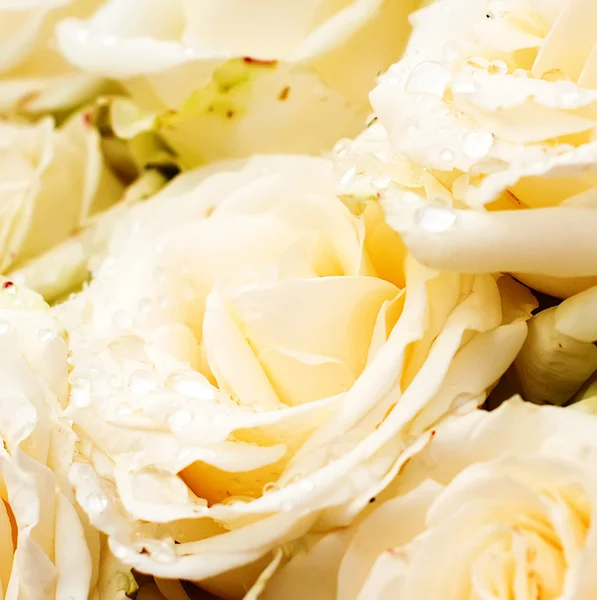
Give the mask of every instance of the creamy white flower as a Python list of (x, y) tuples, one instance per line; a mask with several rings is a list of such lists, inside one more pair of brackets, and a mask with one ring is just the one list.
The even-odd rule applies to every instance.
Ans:
[[(494, 412), (477, 411), (441, 423), (426, 447), (409, 462), (351, 529), (320, 538), (309, 550), (297, 556), (271, 580), (263, 600), (311, 598), (315, 600), (386, 599), (398, 600), (425, 599), (465, 600), (482, 599), (588, 600), (597, 594), (597, 577), (594, 567), (597, 550), (597, 531), (594, 520), (597, 498), (596, 460), (597, 418), (575, 410), (535, 405), (513, 398)], [(320, 579), (304, 575), (321, 564)]]
[(67, 412), (82, 440), (80, 463), (70, 473), (79, 501), (94, 525), (110, 536), (111, 549), (125, 563), (155, 576), (196, 580), (226, 598), (239, 598), (267, 565), (266, 579), (283, 557), (277, 547), (292, 542), (313, 527), (325, 530), (349, 522), (416, 449), (409, 442), (446, 413), (476, 407), (521, 349), (534, 299), (508, 277), (472, 276), (434, 272), (408, 257), (398, 235), (385, 224), (380, 207), (372, 199), (357, 217), (336, 197), (332, 161), (298, 156), (255, 157), (237, 170), (204, 169), (179, 177), (158, 196), (133, 208), (114, 234), (106, 257), (87, 289), (57, 309), (68, 327), (72, 368), (70, 402)]
[(54, 46), (54, 30), (57, 23), (67, 17), (82, 17), (91, 13), (97, 6), (100, 0), (0, 0), (0, 113), (11, 112), (40, 113), (68, 109), (78, 105), (98, 91), (102, 85), (102, 78), (76, 71), (59, 55)]
[[(85, 225), (92, 216), (114, 204), (120, 198), (123, 187), (103, 163), (98, 132), (88, 125), (84, 114), (76, 114), (58, 129), (51, 118), (45, 118), (35, 124), (19, 124), (0, 120), (0, 196), (2, 200), (2, 210), (0, 216), (0, 272), (9, 273), (56, 246)], [(42, 292), (51, 291), (54, 279), (61, 278), (60, 270), (42, 274), (44, 281), (28, 278), (26, 283)]]
[(68, 470), (72, 463), (75, 439), (67, 424), (59, 420), (62, 405), (66, 402), (68, 390), (67, 363), (67, 346), (61, 329), (40, 297), (3, 278), (0, 284), (0, 489), (0, 596), (7, 599), (40, 600), (87, 600), (95, 585), (96, 555), (87, 545), (97, 543), (97, 533), (89, 530), (79, 516), (73, 492), (68, 482)]
[(478, 209), (471, 213), (454, 212), (453, 225), (440, 232), (429, 232), (416, 223), (402, 227), (405, 240), (418, 260), (437, 268), (466, 272), (507, 271), (516, 273), (532, 286), (563, 298), (597, 283), (597, 262), (591, 249), (597, 214), (595, 207), (597, 180), (594, 170), (597, 154), (597, 30), (593, 29), (597, 6), (586, 0), (440, 0), (412, 15), (413, 34), (404, 58), (389, 70), (371, 96), (373, 107), (389, 135), (394, 150), (432, 171), (454, 195), (454, 209)]
[(73, 64), (86, 71), (120, 79), (138, 106), (118, 110), (135, 119), (136, 127), (152, 127), (162, 135), (186, 167), (219, 158), (244, 156), (257, 152), (317, 152), (329, 148), (342, 135), (356, 135), (370, 109), (366, 98), (377, 74), (400, 57), (410, 30), (406, 17), (420, 2), (415, 0), (294, 0), (281, 3), (270, 0), (249, 3), (243, 0), (109, 0), (89, 19), (67, 19), (57, 27), (60, 50)]

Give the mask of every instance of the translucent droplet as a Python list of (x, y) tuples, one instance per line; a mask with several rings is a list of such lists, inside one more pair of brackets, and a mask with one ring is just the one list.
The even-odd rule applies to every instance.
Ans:
[(493, 145), (494, 138), (490, 131), (483, 130), (474, 130), (466, 133), (463, 142), (463, 152), (469, 157), (475, 159), (481, 158), (487, 155), (491, 149)]
[(454, 157), (454, 153), (450, 150), (448, 149), (444, 149), (446, 150), (441, 151), (440, 156), (441, 160), (447, 162), (448, 162), (452, 161)]
[(111, 541), (110, 544), (110, 548), (115, 557), (122, 560), (126, 558), (129, 553), (129, 549), (124, 545), (117, 542)]
[(123, 330), (128, 329), (132, 326), (132, 319), (130, 315), (124, 311), (116, 311), (112, 316), (112, 320), (113, 324)]
[(141, 394), (150, 392), (156, 389), (158, 385), (157, 382), (152, 374), (146, 371), (140, 370), (136, 370), (130, 375), (128, 385), (130, 389), (133, 393)]
[(340, 184), (345, 185), (349, 183), (354, 177), (356, 174), (356, 169), (357, 168), (353, 167), (349, 169), (340, 177)]
[(407, 92), (411, 93), (432, 95), (442, 97), (451, 81), (452, 76), (449, 70), (439, 63), (427, 61), (416, 66), (412, 71), (406, 84), (405, 88)]
[(333, 151), (335, 155), (341, 158), (346, 156), (349, 147), (351, 143), (350, 139), (345, 138), (338, 141), (333, 147)]
[(518, 68), (513, 71), (512, 75), (515, 77), (520, 78), (528, 78), (528, 73), (525, 69), (519, 68)]
[(133, 413), (133, 409), (131, 407), (123, 405), (119, 405), (115, 410), (116, 415), (120, 417), (125, 417), (129, 416)]
[(386, 189), (390, 185), (391, 181), (391, 177), (387, 176), (380, 176), (374, 177), (371, 181), (371, 185), (375, 188), (381, 190)]
[(306, 493), (310, 493), (314, 491), (316, 486), (315, 487), (315, 483), (308, 479), (305, 479), (299, 482), (299, 488), (302, 492)]
[(56, 336), (55, 332), (49, 329), (40, 329), (38, 333), (38, 337), (42, 342), (47, 343), (51, 342)]
[(200, 400), (214, 400), (214, 392), (213, 388), (209, 382), (197, 375), (186, 375), (182, 374), (170, 376), (167, 381), (167, 386), (171, 389), (183, 395)]
[(508, 73), (508, 68), (507, 64), (503, 61), (499, 60), (496, 60), (491, 62), (488, 68), (488, 72), (492, 74), (499, 74), (503, 75)]
[(276, 491), (280, 488), (276, 482), (268, 482), (263, 486), (263, 490), (262, 490), (264, 494), (271, 493)]
[(89, 391), (81, 388), (75, 388), (71, 390), (70, 396), (70, 400), (71, 404), (77, 407), (83, 408), (89, 406), (91, 402), (91, 397)]
[(183, 428), (189, 425), (193, 421), (193, 416), (191, 412), (185, 409), (183, 409), (173, 413), (173, 414), (168, 417), (168, 422), (169, 426), (173, 429), (178, 429)]
[(173, 544), (166, 541), (164, 541), (156, 544), (152, 549), (151, 555), (153, 559), (164, 564), (169, 564), (176, 561), (177, 556)]
[(84, 505), (89, 512), (97, 513), (101, 513), (107, 508), (108, 504), (108, 499), (104, 496), (98, 494), (92, 493), (84, 500)]
[(452, 209), (440, 206), (431, 205), (422, 207), (417, 211), (416, 218), (417, 224), (423, 229), (432, 233), (440, 233), (448, 230), (454, 225), (457, 215)]

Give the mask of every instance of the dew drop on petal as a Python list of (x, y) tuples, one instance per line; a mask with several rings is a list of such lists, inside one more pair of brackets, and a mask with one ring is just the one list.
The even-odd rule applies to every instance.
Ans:
[(416, 221), (419, 226), (426, 231), (432, 233), (439, 233), (449, 230), (454, 224), (457, 217), (456, 213), (451, 209), (446, 207), (430, 205), (422, 207), (417, 211), (416, 217)]
[(449, 70), (437, 62), (427, 61), (416, 66), (412, 71), (406, 84), (405, 90), (410, 93), (432, 95), (442, 97), (451, 81), (452, 76)]
[(132, 392), (142, 394), (155, 390), (157, 387), (157, 382), (151, 373), (141, 370), (136, 370), (130, 375), (128, 385)]
[(481, 158), (487, 155), (491, 149), (494, 141), (493, 135), (491, 132), (484, 130), (474, 130), (466, 133), (463, 140), (463, 152), (469, 157), (475, 159)]
[(98, 494), (92, 493), (85, 499), (84, 504), (85, 508), (90, 512), (97, 513), (101, 513), (107, 508), (108, 504), (108, 499), (104, 496)]
[(52, 341), (56, 336), (55, 332), (49, 329), (45, 328), (39, 330), (38, 335), (39, 340), (45, 343), (48, 343)]
[(380, 176), (374, 177), (371, 181), (371, 185), (375, 188), (381, 190), (385, 189), (389, 186), (391, 182), (391, 178), (388, 176)]
[(449, 162), (453, 160), (454, 156), (453, 152), (448, 149), (446, 149), (441, 151), (440, 156), (441, 160), (447, 162)]
[(89, 406), (91, 402), (91, 399), (89, 391), (81, 388), (75, 388), (71, 390), (70, 396), (70, 400), (71, 404), (77, 407), (83, 408)]

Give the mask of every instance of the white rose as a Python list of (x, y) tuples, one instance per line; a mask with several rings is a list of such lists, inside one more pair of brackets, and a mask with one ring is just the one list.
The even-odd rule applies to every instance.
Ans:
[(268, 1), (255, 4), (240, 0), (214, 1), (161, 0), (149, 3), (139, 0), (108, 0), (89, 20), (69, 19), (59, 25), (59, 45), (65, 57), (84, 71), (120, 79), (140, 108), (120, 106), (116, 128), (123, 136), (131, 133), (121, 122), (124, 114), (137, 123), (133, 128), (152, 127), (164, 137), (186, 167), (219, 158), (244, 156), (257, 152), (298, 152), (317, 153), (332, 146), (341, 135), (356, 135), (370, 109), (366, 98), (378, 73), (400, 57), (410, 30), (406, 16), (419, 4), (418, 0)]
[[(29, 261), (48, 251), (87, 224), (92, 217), (120, 199), (123, 187), (103, 163), (97, 131), (87, 124), (85, 114), (77, 114), (57, 129), (51, 118), (45, 118), (35, 124), (18, 124), (0, 120), (0, 195), (3, 201), (3, 209), (0, 218), (0, 272), (9, 273), (24, 266)], [(55, 281), (67, 276), (57, 269), (41, 274), (43, 281), (38, 277), (25, 277), (29, 285), (52, 297)]]
[(100, 0), (0, 0), (0, 113), (9, 112), (43, 113), (73, 108), (100, 90), (102, 83), (101, 78), (76, 71), (56, 51), (53, 41), (55, 24), (68, 16), (84, 16), (90, 14)]
[[(413, 35), (403, 59), (391, 67), (371, 96), (373, 107), (389, 135), (394, 151), (431, 170), (454, 195), (452, 222), (439, 232), (427, 229), (424, 223), (407, 219), (399, 228), (415, 257), (434, 268), (467, 272), (508, 271), (542, 291), (564, 298), (597, 283), (597, 260), (591, 246), (597, 219), (595, 199), (597, 143), (594, 139), (597, 128), (597, 33), (591, 29), (597, 8), (592, 2), (553, 0), (440, 0), (412, 15)], [(399, 202), (394, 210), (411, 210)]]
[(78, 515), (73, 492), (68, 483), (68, 470), (72, 462), (75, 437), (66, 424), (58, 420), (62, 405), (68, 400), (67, 349), (61, 328), (49, 314), (48, 308), (37, 294), (18, 287), (11, 281), (2, 278), (0, 282), (0, 539), (0, 596), (7, 599), (48, 600), (87, 600), (95, 587), (97, 555), (93, 549), (97, 542), (97, 533), (89, 530)]
[(199, 170), (178, 178), (156, 197), (133, 208), (110, 242), (108, 255), (86, 290), (57, 309), (68, 326), (72, 368), (70, 403), (67, 412), (83, 442), (81, 460), (70, 475), (79, 501), (95, 526), (110, 536), (111, 549), (125, 563), (155, 576), (195, 580), (226, 598), (238, 598), (269, 562), (271, 573), (282, 560), (280, 546), (291, 543), (313, 527), (325, 530), (348, 523), (411, 454), (410, 440), (448, 412), (476, 407), (516, 355), (526, 336), (526, 319), (535, 305), (533, 298), (509, 277), (469, 276), (431, 271), (407, 256), (399, 236), (386, 225), (377, 202), (364, 203), (357, 217), (337, 198), (331, 161), (297, 156), (254, 157), (237, 171)]
[[(540, 407), (513, 398), (494, 412), (477, 411), (441, 423), (426, 447), (409, 462), (352, 528), (317, 540), (308, 551), (298, 555), (274, 577), (262, 599), (365, 600), (397, 600), (428, 599), (457, 600), (506, 598), (546, 600), (589, 600), (597, 596), (597, 577), (594, 566), (597, 552), (597, 533), (594, 516), (597, 497), (596, 459), (597, 418), (575, 410), (552, 407)], [(319, 567), (320, 579), (304, 575)]]

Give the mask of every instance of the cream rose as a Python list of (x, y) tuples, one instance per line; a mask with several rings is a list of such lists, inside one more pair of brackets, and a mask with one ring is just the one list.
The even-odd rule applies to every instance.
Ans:
[(80, 518), (68, 477), (74, 449), (75, 437), (67, 424), (59, 420), (61, 409), (67, 399), (68, 385), (67, 346), (63, 337), (63, 330), (49, 314), (48, 308), (38, 295), (19, 287), (3, 277), (0, 283), (0, 375), (2, 391), (0, 395), (0, 572), (0, 596), (6, 598), (57, 600), (87, 600), (97, 584), (97, 533), (91, 531)]
[[(512, 272), (536, 289), (564, 298), (597, 283), (597, 261), (592, 246), (597, 217), (595, 209), (597, 142), (597, 31), (593, 30), (597, 6), (589, 1), (497, 0), (439, 0), (412, 15), (413, 35), (403, 59), (388, 70), (371, 96), (373, 107), (389, 136), (395, 152), (430, 170), (455, 197), (439, 231), (421, 213), (421, 218), (407, 218), (399, 213), (400, 231), (416, 258), (435, 268), (472, 273), (494, 271)], [(422, 197), (418, 205), (395, 201), (393, 214), (428, 204)]]
[[(121, 197), (123, 186), (103, 163), (98, 132), (86, 122), (85, 114), (76, 114), (58, 129), (51, 118), (45, 118), (35, 124), (20, 124), (0, 120), (0, 194), (3, 200), (3, 209), (0, 218), (0, 272), (7, 273), (23, 268), (32, 260), (49, 251), (89, 222), (93, 216), (112, 205)], [(23, 273), (19, 279), (51, 298), (62, 278), (72, 277), (54, 265), (54, 269)], [(68, 271), (68, 265), (62, 266)]]
[(153, 199), (134, 207), (113, 234), (106, 257), (86, 290), (56, 310), (68, 327), (72, 369), (70, 403), (66, 413), (81, 438), (80, 459), (70, 474), (78, 500), (94, 525), (109, 536), (112, 550), (122, 562), (158, 577), (190, 579), (226, 598), (240, 598), (266, 565), (271, 573), (282, 560), (282, 548), (314, 527), (325, 530), (349, 523), (412, 453), (411, 440), (447, 413), (475, 408), (511, 362), (526, 337), (526, 322), (535, 300), (509, 277), (473, 276), (434, 272), (407, 256), (400, 239), (386, 224), (376, 201), (352, 202), (358, 217), (336, 196), (332, 161), (298, 156), (255, 157), (234, 171), (215, 166), (181, 176)]
[(20, 112), (37, 114), (73, 108), (99, 91), (102, 86), (102, 79), (94, 75), (79, 72), (70, 66), (54, 48), (54, 31), (56, 24), (64, 18), (89, 15), (98, 5), (100, 0), (0, 0), (0, 114)]
[(411, 29), (405, 17), (419, 4), (418, 0), (320, 0), (248, 3), (243, 0), (161, 0), (149, 3), (142, 0), (109, 0), (89, 19), (66, 19), (58, 28), (60, 48), (66, 58), (86, 72), (105, 75), (120, 80), (131, 94), (135, 104), (117, 103), (116, 131), (121, 135), (132, 135), (141, 128), (152, 128), (163, 137), (186, 167), (220, 158), (245, 156), (257, 152), (300, 152), (317, 153), (332, 146), (339, 137), (358, 133), (370, 108), (366, 98), (378, 73), (400, 57)]
[[(597, 593), (597, 579), (594, 567), (597, 539), (594, 517), (597, 489), (595, 473), (597, 418), (575, 410), (534, 405), (513, 398), (494, 412), (478, 411), (440, 423), (426, 447), (413, 457), (352, 528), (317, 540), (306, 552), (298, 554), (274, 577), (262, 598), (293, 600), (309, 597), (318, 600), (382, 599), (409, 600), (416, 598), (452, 600), (492, 599), (577, 600), (594, 598)], [(326, 569), (320, 572), (319, 580), (304, 575), (326, 560)]]

